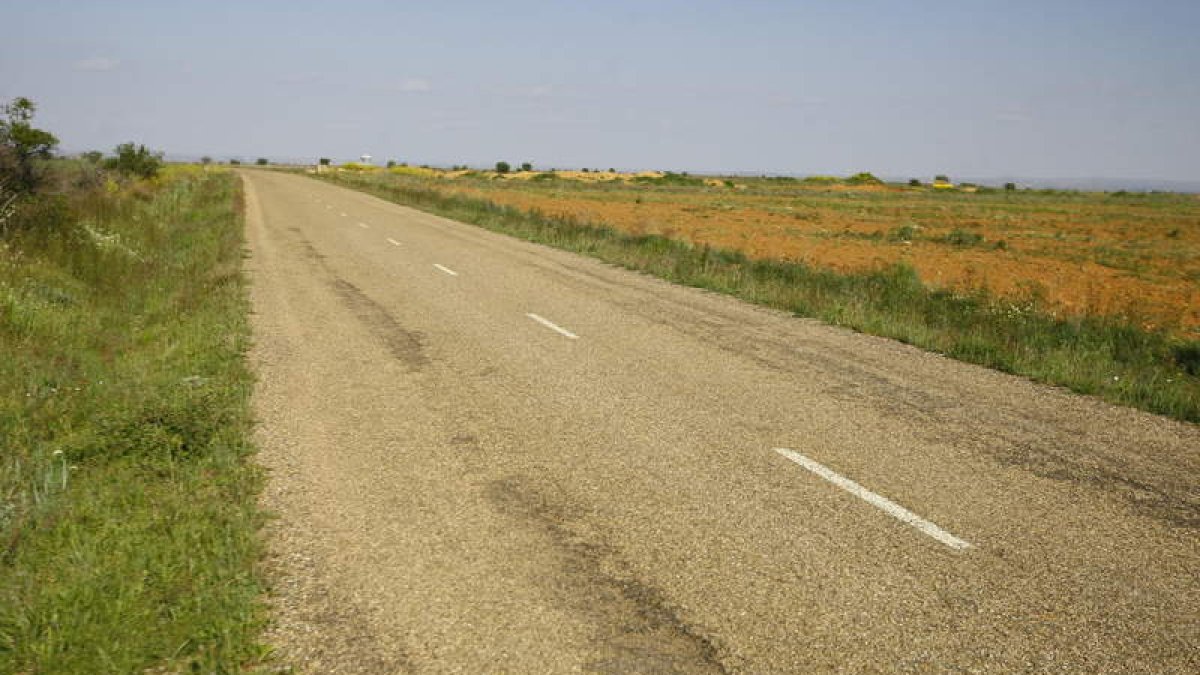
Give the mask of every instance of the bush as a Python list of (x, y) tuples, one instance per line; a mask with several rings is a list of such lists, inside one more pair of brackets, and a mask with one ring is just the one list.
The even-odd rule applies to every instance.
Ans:
[(686, 172), (678, 173), (668, 171), (659, 177), (641, 176), (634, 178), (634, 182), (642, 184), (687, 187), (692, 187), (703, 186), (704, 182), (702, 179), (689, 176)]
[(1006, 182), (1004, 185), (1004, 190), (1009, 191), (1016, 191), (1016, 184), (1013, 182)]
[(984, 241), (984, 237), (976, 232), (956, 228), (946, 236), (945, 241), (950, 244), (957, 246), (973, 246), (982, 244)]
[(916, 238), (918, 228), (910, 224), (906, 224), (892, 229), (888, 234), (888, 239), (894, 241), (909, 242)]
[(331, 158), (323, 157), (318, 160), (319, 165), (324, 166), (329, 166), (331, 163)]
[(1174, 346), (1171, 351), (1173, 359), (1178, 368), (1191, 375), (1196, 376), (1200, 376), (1200, 341), (1194, 341)]
[(36, 160), (48, 160), (59, 140), (49, 132), (32, 127), (30, 123), (37, 106), (27, 98), (19, 97), (2, 107), (5, 119), (0, 119), (0, 183), (7, 183), (17, 191), (32, 191), (40, 183), (42, 175)]
[(908, 181), (908, 185), (911, 187), (919, 187), (921, 186), (921, 182), (919, 179), (913, 178)]
[(495, 169), (496, 173), (502, 174), (506, 174), (511, 170), (511, 166), (506, 161), (500, 161), (495, 164)]
[(859, 172), (847, 178), (846, 183), (853, 185), (881, 185), (883, 181), (869, 172)]
[[(2, 208), (6, 205), (0, 202), (0, 236), (13, 232), (48, 233), (62, 233), (71, 229), (74, 221), (67, 199), (63, 195), (49, 194), (39, 194), (21, 201), (7, 200), (7, 209)], [(3, 200), (4, 191), (0, 189), (0, 200)]]
[(144, 145), (128, 142), (117, 146), (114, 151), (115, 157), (108, 159), (105, 164), (106, 168), (112, 169), (124, 174), (146, 179), (151, 178), (157, 175), (163, 164), (162, 153), (151, 152)]
[(521, 171), (526, 172), (530, 172), (534, 169), (530, 162), (523, 162), (520, 167)]
[(259, 166), (265, 166), (270, 164), (269, 159), (261, 157), (256, 160), (255, 164)]

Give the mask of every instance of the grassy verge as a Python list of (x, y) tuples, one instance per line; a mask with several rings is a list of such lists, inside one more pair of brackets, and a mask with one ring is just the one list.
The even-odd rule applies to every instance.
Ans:
[(241, 272), (242, 228), (239, 184), (233, 174), (173, 166), (154, 180), (119, 183), (101, 176), (67, 178), (61, 191), (24, 200), (0, 225), (0, 399), (0, 673), (137, 672), (153, 668), (225, 673), (261, 656), (257, 636), (263, 619), (256, 576), (259, 472), (249, 463), (251, 422), (248, 403), (252, 381), (243, 357), (248, 342), (247, 303)]
[(596, 224), (498, 205), (486, 200), (445, 193), (420, 180), (405, 177), (330, 172), (320, 178), (467, 223), (587, 255), (676, 282), (727, 293), (743, 299), (867, 333), (892, 338), (960, 359), (1190, 422), (1200, 422), (1200, 342), (1182, 340), (1163, 332), (1142, 330), (1134, 322), (1105, 317), (1060, 318), (1052, 315), (1036, 295), (1015, 300), (995, 298), (981, 291), (964, 294), (927, 288), (911, 268), (901, 265), (868, 273), (846, 274), (797, 263), (749, 259), (740, 253), (698, 247), (657, 235), (635, 236)]

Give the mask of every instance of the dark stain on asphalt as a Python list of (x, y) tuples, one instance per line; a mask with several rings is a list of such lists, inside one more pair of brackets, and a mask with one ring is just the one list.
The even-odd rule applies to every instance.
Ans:
[(485, 489), (485, 495), (498, 511), (540, 532), (549, 539), (561, 556), (561, 577), (543, 580), (551, 591), (578, 612), (589, 617), (596, 631), (596, 639), (605, 654), (585, 666), (591, 673), (728, 673), (721, 662), (717, 645), (696, 628), (683, 620), (658, 590), (633, 578), (610, 571), (621, 566), (609, 546), (587, 541), (568, 528), (565, 514), (551, 504), (533, 485), (517, 477), (490, 482)]
[(429, 364), (429, 359), (425, 352), (423, 335), (415, 331), (410, 331), (401, 326), (385, 308), (370, 298), (354, 285), (342, 279), (335, 279), (331, 283), (334, 290), (355, 315), (360, 320), (382, 341), (395, 358), (409, 367), (410, 371), (417, 371)]

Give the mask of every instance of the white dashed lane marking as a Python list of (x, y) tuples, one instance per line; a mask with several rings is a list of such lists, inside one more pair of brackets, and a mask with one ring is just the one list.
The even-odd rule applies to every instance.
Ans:
[(971, 544), (955, 536), (888, 499), (868, 489), (795, 451), (776, 447), (776, 452), (829, 482), (880, 509), (892, 516), (908, 524), (951, 548), (959, 550), (969, 548)]
[(579, 336), (538, 315), (533, 313), (527, 313), (526, 316), (531, 319), (556, 332), (570, 339), (579, 339)]

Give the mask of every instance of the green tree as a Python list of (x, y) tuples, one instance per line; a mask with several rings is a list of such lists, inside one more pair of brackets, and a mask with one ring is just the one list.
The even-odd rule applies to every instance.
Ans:
[(324, 166), (329, 166), (331, 163), (331, 159), (326, 157), (321, 157), (323, 158), (319, 158), (319, 165)]
[(91, 164), (98, 164), (102, 162), (104, 156), (103, 152), (96, 150), (80, 153), (80, 159), (81, 159)]
[(1007, 191), (1016, 191), (1016, 184), (1013, 182), (1006, 182), (1004, 185), (1004, 189)]
[(913, 178), (908, 181), (908, 185), (912, 187), (919, 187), (921, 186), (921, 182), (919, 179)]
[(114, 150), (115, 156), (106, 161), (106, 167), (124, 174), (135, 176), (146, 179), (154, 177), (162, 166), (162, 153), (153, 152), (147, 149), (145, 145), (129, 142), (118, 145)]
[(495, 166), (495, 171), (500, 174), (504, 174), (508, 173), (512, 169), (509, 163), (505, 161), (498, 161)]
[(3, 107), (4, 119), (0, 119), (0, 182), (11, 183), (13, 188), (20, 191), (27, 191), (35, 188), (41, 177), (36, 165), (36, 160), (50, 159), (53, 149), (58, 145), (58, 140), (52, 133), (32, 127), (31, 122), (37, 107), (29, 98), (18, 97)]
[(212, 163), (213, 159), (209, 156), (203, 156), (200, 160), (201, 163), (206, 166)]
[(523, 162), (520, 167), (522, 172), (528, 172), (532, 171), (533, 167), (530, 162)]
[(266, 158), (261, 157), (256, 160), (255, 164), (259, 166), (267, 166), (271, 162)]
[(234, 166), (239, 165), (241, 164), (241, 160), (236, 158), (232, 158), (229, 160), (229, 164)]
[(934, 180), (937, 182), (949, 183), (950, 181), (947, 175), (941, 174), (935, 176)]
[(386, 168), (390, 169), (395, 167), (397, 165), (396, 164), (395, 160), (388, 160), (386, 164)]

